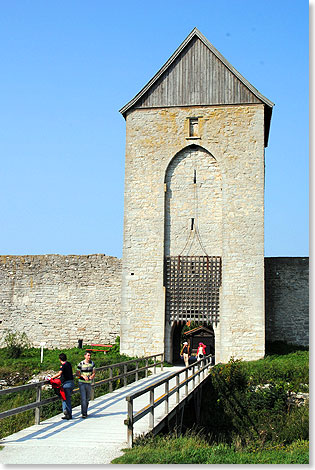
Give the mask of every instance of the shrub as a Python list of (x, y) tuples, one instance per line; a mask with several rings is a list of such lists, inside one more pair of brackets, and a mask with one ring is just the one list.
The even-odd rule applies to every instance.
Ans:
[(4, 342), (6, 346), (7, 350), (7, 354), (9, 358), (19, 358), (25, 350), (30, 348), (31, 345), (26, 333), (7, 331), (6, 335), (4, 338)]
[(107, 355), (112, 356), (119, 355), (120, 353), (120, 338), (121, 337), (117, 336), (115, 342), (115, 343), (110, 349), (107, 354)]

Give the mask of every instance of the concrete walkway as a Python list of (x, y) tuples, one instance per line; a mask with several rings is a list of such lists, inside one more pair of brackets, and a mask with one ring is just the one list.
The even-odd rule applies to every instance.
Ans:
[[(123, 454), (122, 449), (127, 447), (127, 428), (123, 421), (127, 415), (127, 404), (125, 397), (152, 384), (183, 368), (184, 367), (171, 367), (129, 385), (91, 401), (88, 412), (90, 416), (86, 419), (81, 418), (80, 406), (73, 408), (73, 420), (61, 420), (62, 414), (49, 418), (38, 425), (34, 425), (9, 436), (1, 440), (0, 445), (6, 446), (0, 452), (0, 464), (7, 464), (97, 464), (108, 464), (115, 458)], [(146, 418), (136, 423), (135, 436), (147, 432), (148, 428), (148, 423)], [(136, 399), (134, 412), (138, 411), (148, 404), (148, 393)], [(164, 392), (157, 389), (156, 398)], [(156, 419), (159, 420), (159, 412), (156, 412)], [(160, 413), (162, 417), (162, 409)]]

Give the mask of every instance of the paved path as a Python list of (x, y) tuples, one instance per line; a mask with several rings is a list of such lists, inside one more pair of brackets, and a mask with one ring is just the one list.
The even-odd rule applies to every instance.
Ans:
[[(127, 404), (125, 397), (144, 388), (150, 384), (154, 383), (183, 368), (181, 367), (171, 367), (152, 375), (90, 402), (88, 419), (81, 419), (80, 406), (73, 408), (73, 419), (69, 421), (61, 420), (63, 413), (53, 417), (9, 436), (0, 441), (0, 444), (5, 446), (0, 453), (0, 464), (108, 464), (115, 458), (123, 454), (122, 449), (127, 447), (127, 431), (124, 421), (127, 415)], [(148, 393), (136, 399), (134, 411), (138, 411), (148, 404)], [(147, 432), (147, 417), (135, 424), (135, 435)], [(163, 414), (162, 407), (156, 408), (156, 420)], [(163, 393), (162, 389), (156, 393), (156, 397)]]

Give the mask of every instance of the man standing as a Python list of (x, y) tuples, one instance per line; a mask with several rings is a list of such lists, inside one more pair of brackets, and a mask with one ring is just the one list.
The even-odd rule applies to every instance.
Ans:
[(95, 375), (95, 365), (91, 358), (91, 353), (87, 350), (84, 355), (85, 356), (84, 360), (79, 363), (77, 367), (77, 373), (76, 373), (79, 378), (79, 387), (81, 398), (81, 410), (82, 418), (87, 418), (87, 411), (90, 398), (91, 394), (91, 382)]
[(190, 348), (188, 344), (188, 342), (184, 342), (183, 345), (182, 349), (180, 353), (181, 357), (182, 355), (184, 360), (185, 366), (186, 367), (188, 367), (189, 364)]
[(51, 378), (53, 379), (60, 378), (65, 394), (66, 400), (62, 401), (62, 405), (63, 411), (65, 416), (61, 418), (66, 420), (72, 419), (72, 414), (71, 395), (74, 385), (73, 375), (72, 368), (71, 364), (67, 360), (67, 356), (62, 352), (59, 356), (59, 360), (61, 364), (59, 372)]

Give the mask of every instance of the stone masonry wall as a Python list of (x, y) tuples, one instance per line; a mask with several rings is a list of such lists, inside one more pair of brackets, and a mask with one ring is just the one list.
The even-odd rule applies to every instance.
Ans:
[[(46, 341), (48, 347), (61, 347), (76, 346), (78, 339), (83, 338), (85, 342), (113, 342), (119, 333), (120, 319), (121, 259), (102, 255), (76, 256), (46, 255), (44, 256), (0, 256), (0, 339), (3, 339), (3, 333), (6, 328), (26, 332), (36, 347), (42, 341)], [(282, 340), (294, 344), (309, 346), (309, 258), (282, 258), (265, 258), (266, 328), (266, 341)]]
[(119, 334), (120, 314), (121, 260), (116, 258), (99, 254), (83, 256), (66, 255), (20, 256), (0, 256), (0, 284), (1, 288), (0, 303), (0, 345), (3, 345), (3, 336), (6, 329), (24, 331), (36, 347), (44, 340), (48, 348), (75, 347), (78, 343), (78, 339), (83, 339), (85, 343), (113, 343)]
[[(126, 142), (124, 235), (123, 262), (121, 340), (122, 351), (137, 355), (159, 353), (165, 347), (166, 356), (170, 356), (170, 329), (165, 323), (165, 292), (163, 284), (163, 276), (165, 245), (165, 177), (169, 164), (178, 153), (194, 144), (205, 150), (216, 160), (222, 180), (222, 229), (222, 286), (220, 302), (220, 320), (216, 334), (216, 359), (225, 362), (231, 357), (249, 359), (257, 359), (264, 356), (265, 335), (264, 294), (264, 105), (253, 105), (176, 107), (172, 108), (134, 109), (127, 115)], [(199, 118), (198, 136), (189, 137), (189, 118)], [(182, 247), (187, 237), (183, 231), (182, 240), (176, 240)]]
[(275, 341), (280, 340), (288, 343), (309, 346), (309, 259), (298, 257), (275, 257), (273, 258), (265, 258), (265, 272), (266, 316), (266, 341)]

